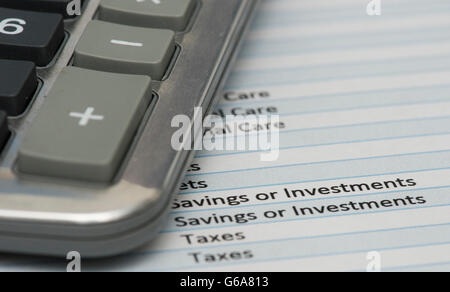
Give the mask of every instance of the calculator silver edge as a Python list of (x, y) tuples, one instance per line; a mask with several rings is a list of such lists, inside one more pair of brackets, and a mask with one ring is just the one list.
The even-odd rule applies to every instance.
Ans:
[[(202, 106), (207, 114), (217, 100), (217, 91), (222, 86), (235, 54), (258, 0), (198, 0), (199, 7), (187, 32), (177, 34), (176, 40), (180, 48), (176, 63), (167, 80), (153, 84), (158, 97), (133, 146), (115, 183), (109, 186), (25, 176), (17, 173), (15, 169), (18, 148), (26, 130), (33, 120), (60, 71), (69, 63), (75, 46), (87, 23), (94, 17), (100, 0), (90, 0), (86, 6), (83, 15), (76, 21), (69, 21), (66, 26), (69, 36), (64, 50), (51, 67), (38, 69), (38, 76), (45, 81), (29, 112), (23, 117), (9, 120), (9, 124), (13, 131), (13, 138), (0, 158), (0, 252), (63, 256), (72, 251), (78, 251), (84, 257), (102, 257), (116, 255), (139, 247), (154, 237), (166, 220), (171, 200), (176, 193), (186, 167), (192, 159), (194, 151), (174, 151), (170, 145), (172, 131), (161, 131), (161, 129), (170, 129), (171, 118), (178, 114), (184, 114), (194, 120), (194, 107)], [(220, 14), (208, 13), (208, 11), (220, 11)], [(212, 27), (211, 23), (219, 24)]]

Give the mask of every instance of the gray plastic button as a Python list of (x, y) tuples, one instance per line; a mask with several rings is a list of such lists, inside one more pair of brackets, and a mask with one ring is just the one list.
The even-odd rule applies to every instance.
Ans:
[(101, 71), (120, 73), (131, 74), (147, 75), (156, 80), (161, 80), (175, 51), (174, 32), (169, 30), (141, 28), (104, 22), (94, 20), (88, 25), (75, 50), (74, 59), (74, 66)]
[(100, 5), (99, 12), (99, 19), (112, 22), (129, 25), (156, 28), (166, 28), (178, 31), (184, 30), (193, 12), (195, 5), (193, 0), (135, 0), (103, 0)]
[(19, 170), (25, 173), (99, 182), (108, 182), (112, 180), (135, 134), (139, 124), (148, 106), (151, 96), (151, 80), (148, 76), (127, 75), (99, 72), (72, 67), (68, 67), (63, 70), (24, 139), (19, 152), (18, 163)]

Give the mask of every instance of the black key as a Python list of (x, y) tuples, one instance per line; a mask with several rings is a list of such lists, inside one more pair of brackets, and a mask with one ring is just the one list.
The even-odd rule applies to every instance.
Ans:
[(7, 59), (26, 60), (35, 62), (39, 66), (43, 66), (48, 65), (55, 55), (64, 38), (64, 28), (62, 16), (58, 14), (26, 11), (16, 10), (4, 8), (0, 8), (0, 59)]
[(28, 10), (44, 12), (48, 12), (57, 13), (62, 15), (66, 18), (74, 17), (79, 15), (83, 1), (65, 0), (0, 0), (0, 7), (19, 9), (24, 10)]
[(2, 150), (6, 143), (9, 137), (10, 133), (8, 129), (7, 120), (7, 116), (5, 112), (1, 111), (0, 112), (0, 151)]
[(6, 111), (9, 116), (17, 116), (24, 112), (24, 111), (35, 91), (38, 84), (35, 67), (34, 63), (27, 61), (4, 60), (0, 60), (0, 110)]

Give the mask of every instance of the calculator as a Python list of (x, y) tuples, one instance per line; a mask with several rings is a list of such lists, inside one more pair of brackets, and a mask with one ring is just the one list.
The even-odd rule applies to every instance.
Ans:
[(194, 128), (196, 119), (211, 112), (259, 1), (253, 0), (0, 0), (0, 252), (55, 256), (63, 256), (75, 250), (83, 257), (104, 257), (116, 255), (138, 248), (155, 237), (166, 222), (172, 199), (177, 192), (184, 173), (193, 157), (194, 151), (177, 149), (171, 146), (172, 136), (179, 129), (172, 127), (172, 118), (179, 115), (188, 117)]

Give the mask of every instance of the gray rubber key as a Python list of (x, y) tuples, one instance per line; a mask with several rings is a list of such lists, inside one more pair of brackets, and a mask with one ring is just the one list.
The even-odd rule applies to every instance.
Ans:
[(174, 35), (173, 31), (162, 29), (156, 29), (140, 28), (94, 20), (88, 25), (75, 50), (74, 57), (74, 65), (79, 67), (102, 71), (119, 73), (132, 74), (147, 75), (156, 80), (161, 80), (166, 71), (171, 58), (175, 50)]
[(99, 19), (111, 22), (135, 26), (158, 28), (166, 28), (178, 31), (184, 30), (191, 17), (195, 7), (195, 2), (192, 0), (141, 0), (103, 0), (100, 5), (99, 10)]
[(142, 118), (151, 98), (151, 79), (146, 76), (126, 75), (100, 72), (71, 67), (66, 67), (59, 77), (25, 137), (19, 150), (18, 163), (19, 171), (23, 173), (99, 182), (110, 182), (116, 173)]

